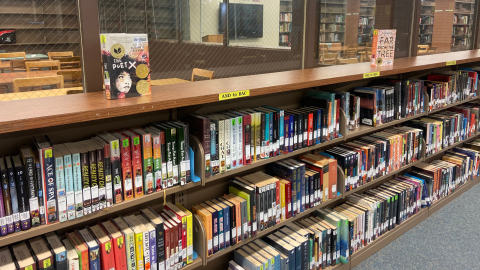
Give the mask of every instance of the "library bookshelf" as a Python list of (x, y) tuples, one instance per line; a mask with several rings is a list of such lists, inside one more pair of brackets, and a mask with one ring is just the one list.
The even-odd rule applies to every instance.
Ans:
[[(441, 54), (442, 57), (429, 55), (409, 58), (397, 59), (392, 67), (373, 68), (367, 63), (300, 70), (199, 82), (192, 84), (157, 86), (153, 87), (151, 96), (114, 101), (105, 99), (102, 92), (98, 92), (67, 96), (5, 102), (0, 108), (0, 112), (3, 116), (0, 120), (0, 139), (13, 147), (29, 142), (32, 135), (41, 134), (52, 135), (54, 143), (61, 143), (86, 138), (105, 129), (120, 129), (162, 120), (177, 119), (192, 112), (207, 113), (227, 108), (266, 103), (281, 107), (292, 107), (299, 104), (306, 88), (322, 86), (346, 90), (362, 84), (366, 84), (372, 79), (364, 79), (364, 73), (380, 72), (380, 76), (388, 76), (398, 78), (409, 78), (444, 69), (456, 69), (461, 65), (476, 65), (480, 60), (480, 50)], [(342, 142), (353, 140), (359, 136), (375, 132), (436, 112), (446, 109), (450, 106), (374, 127), (362, 127), (356, 130), (348, 131), (345, 113), (340, 113), (340, 138), (318, 145), (301, 149), (286, 155), (259, 161), (225, 173), (205, 178), (203, 149), (199, 140), (191, 135), (190, 144), (195, 153), (195, 174), (201, 178), (199, 182), (171, 188), (115, 205), (105, 210), (74, 220), (41, 226), (0, 238), (1, 247), (54, 231), (62, 233), (114, 217), (131, 213), (138, 213), (140, 209), (150, 205), (156, 210), (161, 208), (165, 201), (181, 203), (188, 209), (200, 201), (210, 199), (225, 192), (229, 178), (251, 172), (264, 170), (266, 164), (279, 160), (295, 157), (303, 153), (313, 152), (330, 148)], [(337, 265), (327, 269), (350, 269), (416, 225), (479, 182), (478, 178), (466, 183), (450, 195), (438, 201), (431, 207), (422, 210), (403, 223), (351, 256), (349, 263)], [(191, 264), (187, 265), (186, 269), (215, 269), (216, 266), (225, 268), (226, 264), (232, 257), (233, 251), (255, 239), (251, 238), (219, 252), (207, 258), (206, 254), (206, 234), (200, 219), (194, 215), (193, 225), (194, 249), (199, 257)], [(264, 236), (281, 227), (307, 215), (320, 208), (333, 207), (345, 201), (346, 196), (378, 186), (402, 173), (409, 171), (417, 163), (413, 163), (356, 189), (345, 192), (344, 187), (345, 178), (341, 170), (337, 169), (339, 195), (284, 222), (257, 233), (257, 238)], [(473, 136), (426, 157), (422, 148), (422, 159), (416, 162), (428, 161), (440, 158), (447, 150), (477, 138), (480, 134), (476, 132)], [(227, 92), (244, 90), (250, 89), (250, 97), (219, 102), (219, 94)], [(478, 99), (480, 95), (477, 91), (477, 97), (450, 105), (453, 106)], [(455, 65), (447, 66), (447, 62), (456, 61)], [(13, 148), (5, 147), (3, 155)], [(428, 109), (428, 94), (424, 100)], [(44, 106), (46, 101), (53, 106)]]

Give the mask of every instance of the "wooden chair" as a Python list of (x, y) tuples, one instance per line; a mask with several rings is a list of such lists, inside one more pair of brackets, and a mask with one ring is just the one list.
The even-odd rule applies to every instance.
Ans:
[(428, 45), (418, 45), (418, 54), (423, 54), (427, 53), (430, 46)]
[(346, 64), (350, 64), (359, 63), (358, 58), (354, 57), (356, 58), (339, 59), (337, 61), (338, 64), (341, 65)]
[(192, 81), (193, 83), (195, 75), (196, 76), (203, 77), (208, 79), (211, 80), (213, 79), (214, 71), (210, 71), (196, 68), (194, 68), (192, 72), (191, 82)]
[(323, 54), (324, 53), (328, 53), (329, 51), (329, 47), (328, 45), (324, 43), (320, 43), (319, 46), (319, 52)]
[(13, 92), (16, 93), (20, 92), (20, 88), (29, 87), (27, 88), (35, 87), (39, 87), (53, 85), (57, 85), (57, 89), (60, 88), (64, 88), (64, 83), (63, 76), (59, 75), (55, 76), (38, 77), (30, 78), (25, 78), (13, 79)]
[(71, 56), (67, 57), (61, 56), (54, 56), (53, 55), (52, 60), (56, 60), (60, 61), (61, 68), (62, 70), (67, 69), (81, 68), (81, 58), (78, 56)]
[(429, 53), (435, 53), (437, 48), (437, 46), (430, 46), (427, 51)]
[(0, 58), (11, 58), (18, 57), (22, 58), (22, 56), (24, 60), (26, 59), (26, 55), (25, 52), (14, 52), (12, 53), (0, 53)]
[(57, 69), (55, 70), (60, 70), (60, 61), (56, 60), (54, 61), (37, 61), (27, 62), (25, 63), (27, 71), (28, 72), (30, 72), (32, 68), (36, 68), (40, 69), (46, 67), (44, 68), (49, 68), (52, 70)]
[(321, 64), (331, 65), (335, 65), (338, 55), (338, 53), (327, 53), (323, 55), (322, 54)]
[(344, 57), (351, 58), (355, 58), (357, 57), (358, 45), (348, 45)]
[(30, 99), (44, 97), (58, 96), (75, 94), (82, 93), (83, 93), (83, 88), (79, 87), (75, 87), (77, 88), (65, 88), (57, 89), (43, 90), (23, 92), (12, 93), (8, 93), (0, 95), (0, 101), (20, 100), (25, 99)]
[(51, 57), (73, 57), (74, 55), (73, 56), (73, 51), (68, 51), (64, 52), (48, 52), (49, 61), (50, 60), (55, 60)]
[(358, 54), (360, 54), (360, 62), (369, 62), (370, 60), (370, 59), (372, 52), (372, 48), (370, 47), (365, 47), (365, 50), (363, 51), (359, 51)]
[(10, 70), (12, 73), (18, 71), (22, 72), (26, 72), (26, 62), (39, 61), (35, 59), (30, 59), (28, 60), (10, 60)]
[(82, 87), (82, 79), (83, 81), (82, 71), (62, 70), (57, 72), (57, 75), (59, 75), (63, 76), (64, 80), (64, 87), (68, 88), (77, 87)]

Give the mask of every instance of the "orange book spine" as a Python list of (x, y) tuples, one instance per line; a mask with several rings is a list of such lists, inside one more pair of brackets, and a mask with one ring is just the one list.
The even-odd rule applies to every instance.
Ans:
[(141, 139), (139, 134), (134, 136), (130, 136), (130, 141), (131, 147), (130, 145), (131, 153), (132, 170), (134, 185), (134, 198), (140, 197), (144, 195), (143, 186), (142, 152), (142, 147), (140, 141)]
[(213, 249), (212, 228), (212, 222), (211, 213), (207, 211), (204, 211), (202, 207), (197, 205), (197, 206), (192, 207), (192, 212), (200, 217), (200, 219), (202, 222), (206, 231), (207, 241), (207, 257), (209, 257), (213, 255)]
[(376, 30), (374, 30), (374, 32), (372, 40), (372, 48), (371, 63), (371, 67), (375, 67), (377, 66), (376, 62), (377, 56), (377, 51), (378, 35), (378, 31)]

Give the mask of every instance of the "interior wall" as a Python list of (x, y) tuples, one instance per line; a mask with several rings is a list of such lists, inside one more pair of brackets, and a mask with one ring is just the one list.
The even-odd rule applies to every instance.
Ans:
[[(201, 42), (202, 38), (207, 35), (219, 35), (219, 27), (220, 5), (224, 0), (209, 0), (205, 1), (197, 0), (190, 0), (190, 41)], [(230, 3), (252, 4), (263, 5), (263, 38), (238, 39), (240, 40), (230, 39), (230, 45), (262, 46), (265, 47), (279, 47), (279, 24), (280, 0), (230, 0)]]

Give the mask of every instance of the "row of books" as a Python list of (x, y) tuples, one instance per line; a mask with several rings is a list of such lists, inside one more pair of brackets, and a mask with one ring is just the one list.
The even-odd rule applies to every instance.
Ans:
[(280, 12), (279, 17), (280, 22), (291, 22), (292, 20), (292, 13), (281, 13)]
[(289, 159), (269, 164), (267, 168), (267, 173), (259, 172), (232, 179), (229, 185), (228, 195), (193, 206), (192, 211), (200, 217), (207, 233), (207, 239), (208, 257), (241, 241), (256, 236), (258, 231), (263, 231), (322, 203), (339, 195), (336, 190), (337, 180), (336, 160), (320, 155), (307, 154), (300, 156), (300, 161)]
[[(337, 206), (333, 209), (320, 209), (316, 211), (309, 217), (294, 222), (261, 239), (257, 239), (246, 245), (234, 251), (234, 260), (229, 262), (229, 268), (237, 270), (246, 269), (268, 269), (268, 264), (272, 265), (272, 269), (321, 269), (341, 263), (347, 263), (351, 255), (373, 242), (379, 237), (407, 220), (419, 212), (421, 208), (430, 206), (436, 199), (449, 194), (459, 185), (478, 176), (479, 152), (468, 148), (455, 148), (454, 153), (448, 154), (436, 161), (414, 167), (412, 171), (400, 176), (362, 194), (353, 194), (347, 197), (347, 201)], [(471, 144), (480, 149), (480, 139)]]
[(422, 159), (423, 139), (423, 130), (409, 127), (395, 127), (390, 129), (368, 135), (361, 138), (355, 141), (345, 143), (324, 151), (330, 157), (336, 159), (345, 176), (345, 192), (352, 190), (381, 177), (400, 169), (401, 167), (412, 163)]
[(476, 129), (476, 123), (479, 116), (479, 112), (480, 104), (476, 103), (468, 103), (461, 106), (451, 107), (444, 111), (437, 113), (415, 120), (409, 121), (408, 126), (417, 128), (423, 130), (423, 135), (426, 145), (426, 156), (429, 156), (449, 146), (475, 135)]
[(279, 30), (281, 32), (291, 32), (292, 30), (292, 23), (280, 23)]
[(141, 214), (115, 218), (83, 229), (78, 229), (66, 234), (62, 239), (55, 233), (51, 233), (10, 246), (0, 249), (1, 269), (86, 270), (161, 270), (180, 269), (193, 262), (193, 231), (192, 214), (180, 205), (174, 205), (167, 202), (162, 213), (158, 214), (150, 208), (140, 210)]
[[(316, 106), (311, 106), (285, 110), (269, 106), (264, 106), (251, 109), (237, 109), (206, 115), (191, 114), (186, 120), (191, 126), (192, 133), (200, 139), (205, 153), (205, 165), (206, 177), (226, 172), (239, 167), (250, 164), (255, 161), (266, 159), (292, 152), (296, 150), (318, 144), (339, 137), (340, 99), (335, 99), (335, 94), (323, 92), (316, 92)], [(342, 91), (339, 95), (344, 95)]]
[(115, 204), (168, 188), (179, 184), (184, 185), (191, 180), (190, 160), (194, 157), (189, 151), (189, 125), (181, 122), (153, 123), (143, 128), (137, 128), (99, 133), (91, 139), (78, 142), (53, 145), (47, 136), (34, 136), (35, 151), (28, 145), (20, 147), (20, 155), (0, 157), (0, 173), (2, 188), (0, 192), (0, 231), (2, 236), (40, 225), (75, 219), (109, 207)]
[(288, 34), (280, 34), (279, 37), (279, 42), (283, 43), (287, 43), (290, 42), (290, 35)]

